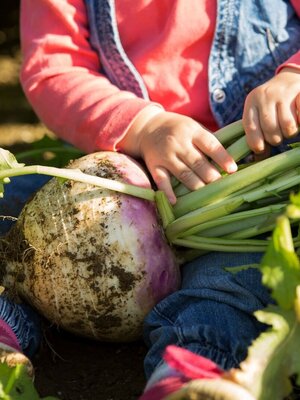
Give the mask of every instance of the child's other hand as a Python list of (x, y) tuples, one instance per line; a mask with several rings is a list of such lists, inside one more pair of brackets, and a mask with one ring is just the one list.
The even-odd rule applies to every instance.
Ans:
[(266, 148), (266, 142), (274, 146), (279, 145), (283, 139), (292, 137), (297, 134), (300, 121), (300, 70), (292, 68), (283, 68), (278, 74), (268, 81), (251, 91), (247, 97), (245, 103), (243, 117), (243, 123), (245, 130), (249, 147), (256, 153), (263, 153)]
[(144, 160), (158, 188), (164, 191), (172, 204), (176, 203), (176, 198), (173, 191), (170, 180), (170, 176), (173, 175), (187, 187), (191, 190), (195, 190), (208, 183), (220, 178), (220, 173), (212, 164), (209, 159), (213, 160), (223, 170), (229, 173), (236, 171), (237, 167), (232, 158), (212, 133), (207, 130), (191, 118), (174, 113), (158, 109), (152, 116), (147, 115), (147, 110), (143, 113), (139, 115), (138, 119), (130, 129), (131, 143), (135, 136), (136, 140), (135, 145), (138, 149), (138, 153)]

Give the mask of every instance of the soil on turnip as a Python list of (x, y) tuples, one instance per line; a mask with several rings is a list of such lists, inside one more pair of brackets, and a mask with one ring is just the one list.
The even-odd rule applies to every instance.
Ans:
[[(56, 396), (63, 400), (136, 400), (142, 392), (145, 382), (143, 367), (143, 361), (146, 351), (146, 347), (142, 341), (127, 344), (117, 343), (103, 343), (81, 338), (60, 330), (56, 326), (51, 326), (47, 321), (43, 321), (43, 338), (40, 349), (33, 360), (35, 371), (35, 384), (41, 397), (51, 395)], [(53, 135), (41, 124), (28, 103), (23, 93), (18, 80), (18, 73), (20, 61), (19, 38), (19, 0), (12, 0), (8, 2), (1, 2), (0, 23), (0, 146), (15, 152), (31, 149), (31, 143), (41, 138), (46, 134)]]

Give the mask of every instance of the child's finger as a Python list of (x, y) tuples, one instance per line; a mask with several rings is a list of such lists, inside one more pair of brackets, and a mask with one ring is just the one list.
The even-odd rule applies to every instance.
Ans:
[[(173, 175), (189, 189), (192, 190), (196, 190), (205, 185), (204, 179), (189, 167), (186, 163), (179, 159), (177, 159), (168, 169), (171, 174)], [(207, 161), (205, 164), (207, 168), (213, 168), (211, 164)], [(161, 169), (156, 168), (156, 170), (160, 171)]]
[(153, 168), (149, 167), (149, 170), (158, 189), (163, 191), (166, 195), (171, 204), (175, 204), (176, 202), (176, 197), (173, 190), (171, 183), (170, 176), (168, 172), (165, 168), (161, 167), (155, 167)]
[(296, 104), (289, 105), (288, 103), (282, 102), (283, 103), (279, 103), (277, 107), (278, 119), (281, 129), (282, 133), (285, 138), (289, 138), (294, 136), (297, 134), (298, 130)]
[(274, 146), (278, 145), (282, 142), (283, 136), (279, 123), (278, 118), (276, 105), (272, 102), (273, 103), (266, 103), (265, 105), (263, 102), (258, 110), (260, 126), (265, 140), (269, 143)]
[(243, 119), (243, 125), (245, 130), (248, 146), (256, 153), (263, 152), (265, 148), (265, 144), (263, 132), (261, 128), (260, 123), (258, 111), (254, 105), (244, 110)]
[[(221, 144), (215, 136), (208, 132), (204, 132), (194, 140), (194, 145), (203, 153), (210, 158), (225, 171), (229, 173), (233, 173), (237, 170), (237, 166), (234, 160), (231, 156)], [(200, 175), (206, 182), (217, 179), (217, 172), (210, 163), (208, 163), (210, 167), (209, 172), (209, 176), (206, 171), (206, 178), (201, 172)]]
[(191, 190), (199, 188), (199, 179), (195, 179), (194, 174), (196, 174), (203, 182), (208, 183), (214, 181), (220, 178), (221, 176), (220, 172), (211, 164), (205, 155), (193, 146), (185, 153), (181, 155), (181, 160), (189, 169), (183, 167), (182, 171), (179, 178), (182, 181), (188, 181)]

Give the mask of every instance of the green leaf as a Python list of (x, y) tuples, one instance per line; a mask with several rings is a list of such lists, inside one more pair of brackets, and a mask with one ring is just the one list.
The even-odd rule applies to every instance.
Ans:
[(173, 213), (172, 211), (172, 207), (166, 195), (163, 191), (159, 190), (155, 192), (155, 199), (157, 208), (158, 208), (161, 219), (163, 226), (164, 230), (171, 222), (173, 222), (175, 218)]
[[(33, 383), (32, 379), (28, 375), (26, 371), (26, 366), (19, 364), (13, 368), (4, 363), (0, 363), (0, 400), (42, 400), (36, 390)], [(48, 397), (43, 400), (60, 400), (54, 397)]]
[(260, 266), (263, 276), (262, 283), (272, 290), (272, 296), (276, 301), (279, 306), (286, 310), (293, 308), (296, 290), (296, 288), (300, 283), (300, 265), (298, 257), (295, 253), (293, 243), (290, 225), (288, 218), (285, 216), (280, 216), (277, 221), (277, 225), (273, 233), (272, 240), (263, 258)]
[(289, 218), (294, 219), (300, 219), (300, 193), (296, 194), (292, 193), (290, 195), (290, 203), (292, 203), (288, 205), (286, 213)]
[(300, 341), (300, 322), (294, 310), (283, 310), (277, 306), (270, 306), (262, 311), (258, 311), (254, 314), (258, 320), (272, 326), (255, 340), (249, 349), (248, 356), (245, 361), (241, 363), (239, 370), (232, 370), (231, 374), (234, 380), (244, 387), (258, 400), (283, 400), (292, 390), (292, 388), (289, 377), (297, 373), (300, 377), (300, 359), (299, 355)]
[[(23, 164), (18, 163), (15, 157), (12, 153), (7, 150), (0, 148), (0, 171), (9, 170), (11, 170), (15, 168), (21, 168), (25, 165)], [(4, 184), (10, 182), (9, 178), (4, 176), (0, 181), (0, 198), (2, 198), (4, 193)]]
[(290, 195), (290, 202), (296, 206), (298, 206), (300, 209), (300, 193), (296, 194), (292, 193)]
[(14, 168), (18, 168), (24, 166), (24, 164), (22, 164), (18, 163), (14, 155), (10, 152), (9, 151), (2, 148), (0, 148), (0, 170), (2, 170)]
[(77, 158), (85, 154), (78, 149), (59, 139), (48, 137), (50, 136), (46, 135), (41, 139), (32, 143), (30, 147), (30, 150), (17, 153), (15, 157), (19, 160), (25, 161), (27, 165), (28, 164), (36, 163), (40, 165), (43, 165), (59, 167), (64, 167), (68, 164), (70, 160)]

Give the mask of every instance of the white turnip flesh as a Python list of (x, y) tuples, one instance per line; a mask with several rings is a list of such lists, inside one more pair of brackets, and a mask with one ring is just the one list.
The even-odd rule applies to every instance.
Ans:
[[(134, 341), (141, 336), (144, 317), (157, 302), (178, 288), (180, 281), (179, 267), (175, 255), (165, 238), (156, 209), (155, 203), (128, 195), (70, 180), (62, 182), (55, 177), (45, 184), (25, 206), (16, 223), (7, 236), (6, 265), (3, 281), (3, 285), (29, 302), (50, 321), (73, 333), (105, 341)], [(140, 165), (128, 156), (112, 152), (99, 152), (82, 157), (72, 162), (69, 167), (79, 169), (83, 172), (132, 184), (142, 187), (151, 187), (148, 177)]]

